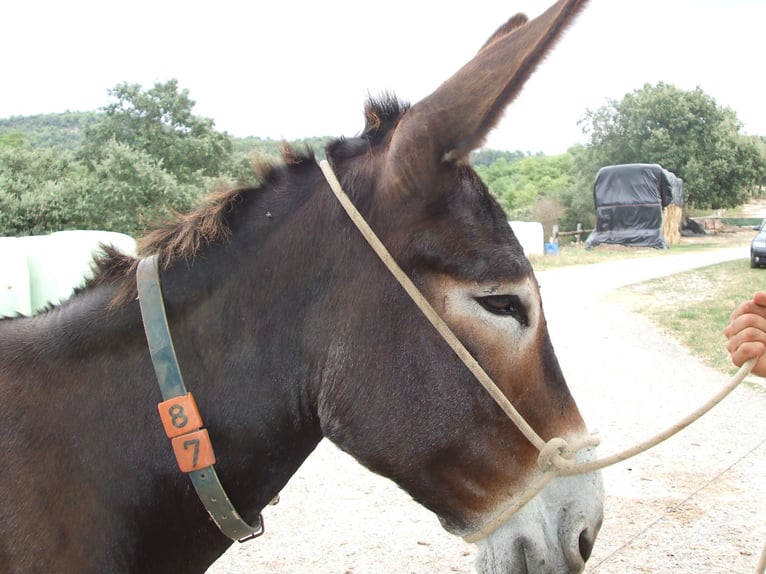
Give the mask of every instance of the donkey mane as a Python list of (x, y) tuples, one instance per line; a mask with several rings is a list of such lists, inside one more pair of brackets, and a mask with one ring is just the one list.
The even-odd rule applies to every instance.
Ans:
[[(263, 192), (287, 169), (293, 166), (310, 164), (316, 161), (314, 151), (308, 147), (301, 150), (283, 141), (280, 148), (281, 164), (259, 159), (252, 163), (254, 174), (261, 183), (256, 187), (225, 188), (214, 191), (199, 205), (188, 213), (174, 213), (171, 219), (162, 223), (137, 239), (139, 259), (126, 255), (107, 245), (102, 245), (103, 255), (94, 258), (94, 275), (86, 284), (84, 288), (106, 285), (117, 286), (117, 292), (109, 304), (112, 309), (125, 305), (137, 297), (134, 279), (140, 257), (156, 254), (162, 266), (166, 267), (178, 260), (190, 262), (206, 247), (227, 242), (231, 233), (227, 220), (227, 214), (234, 210), (245, 194)], [(327, 156), (347, 159), (367, 153), (369, 149), (381, 143), (410, 106), (390, 93), (384, 93), (378, 98), (368, 97), (365, 107), (365, 128), (361, 136), (348, 139), (340, 137), (327, 145)]]

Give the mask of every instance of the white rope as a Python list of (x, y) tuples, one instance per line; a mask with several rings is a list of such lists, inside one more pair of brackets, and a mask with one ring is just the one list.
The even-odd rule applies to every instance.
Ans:
[(647, 440), (622, 451), (593, 461), (582, 463), (571, 469), (562, 469), (557, 473), (561, 476), (565, 476), (590, 472), (602, 469), (625, 460), (642, 453), (665, 441), (705, 415), (731, 393), (751, 371), (757, 359), (749, 359), (739, 369), (719, 391), (706, 402), (688, 415), (666, 429)]

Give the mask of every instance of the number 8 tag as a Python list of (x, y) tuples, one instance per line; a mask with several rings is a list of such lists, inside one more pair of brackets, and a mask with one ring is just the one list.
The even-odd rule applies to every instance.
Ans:
[(159, 403), (158, 408), (162, 423), (168, 438), (173, 438), (200, 429), (203, 425), (202, 419), (193, 396), (190, 392), (185, 395), (175, 397)]

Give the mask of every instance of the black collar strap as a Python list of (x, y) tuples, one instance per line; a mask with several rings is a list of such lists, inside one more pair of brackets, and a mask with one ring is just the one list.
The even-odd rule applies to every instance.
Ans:
[(170, 334), (161, 289), (157, 257), (154, 255), (140, 260), (137, 271), (137, 287), (143, 323), (158, 383), (164, 400), (158, 406), (163, 425), (171, 442), (181, 471), (188, 474), (204, 506), (219, 529), (230, 539), (243, 542), (261, 535), (264, 531), (262, 517), (259, 513), (257, 526), (251, 526), (240, 517), (228, 498), (213, 466), (215, 458), (207, 430), (203, 428), (203, 423), (192, 394), (187, 391), (183, 381)]

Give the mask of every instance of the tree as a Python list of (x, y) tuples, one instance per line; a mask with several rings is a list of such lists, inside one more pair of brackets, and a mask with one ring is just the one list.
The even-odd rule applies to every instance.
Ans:
[[(761, 186), (766, 182), (766, 152), (761, 139), (740, 134), (741, 124), (732, 109), (718, 106), (713, 98), (705, 94), (699, 87), (692, 91), (684, 91), (662, 82), (654, 86), (647, 84), (641, 89), (628, 94), (619, 102), (614, 100), (594, 111), (588, 110), (581, 121), (584, 131), (591, 136), (588, 147), (591, 159), (583, 163), (589, 167), (628, 163), (657, 163), (684, 179), (685, 202), (695, 207), (717, 209), (740, 206), (749, 196), (760, 193)], [(590, 182), (596, 176), (592, 172)]]
[(489, 148), (486, 148), (476, 151), (471, 154), (471, 164), (475, 166), (489, 166), (499, 159), (503, 158), (508, 162), (513, 162), (524, 158), (527, 154), (518, 150), (513, 152), (498, 150)]
[(44, 234), (65, 229), (100, 229), (134, 234), (171, 210), (185, 211), (200, 199), (203, 191), (195, 185), (179, 183), (173, 176), (162, 169), (156, 160), (147, 154), (114, 141), (105, 144), (97, 161), (87, 166), (62, 150), (46, 149), (0, 149), (0, 235), (27, 235)]
[(510, 161), (502, 155), (489, 165), (475, 164), (476, 171), (500, 202), (509, 215), (519, 215), (521, 211), (527, 209), (538, 200), (544, 198), (552, 198), (570, 186), (571, 155), (567, 154), (555, 156), (540, 155), (521, 155)]
[(9, 195), (18, 199), (27, 194), (33, 193), (48, 181), (61, 181), (67, 178), (71, 171), (74, 160), (70, 153), (56, 150), (50, 148), (34, 149), (23, 143), (16, 145), (6, 145), (0, 146), (0, 188)]
[(123, 232), (133, 234), (144, 229), (151, 223), (168, 215), (172, 211), (184, 212), (190, 209), (212, 185), (211, 180), (205, 179), (207, 185), (200, 186), (179, 182), (177, 178), (163, 169), (159, 161), (143, 151), (136, 150), (125, 144), (113, 141), (106, 143), (97, 162), (89, 166), (87, 180), (77, 202), (89, 228)]
[(121, 83), (109, 91), (109, 95), (116, 100), (101, 109), (103, 113), (96, 122), (86, 128), (84, 156), (90, 162), (99, 161), (102, 148), (112, 140), (125, 145), (156, 160), (164, 170), (175, 177), (180, 184), (198, 183), (201, 177), (215, 177), (228, 172), (231, 164), (233, 145), (229, 134), (215, 131), (213, 120), (194, 115), (192, 111), (195, 103), (190, 97), (187, 90), (179, 90), (176, 79), (158, 83), (145, 92), (139, 84)]
[(571, 157), (571, 185), (557, 194), (556, 198), (565, 210), (558, 223), (562, 230), (571, 230), (576, 229), (578, 223), (587, 228), (592, 228), (595, 223), (595, 211), (593, 189), (596, 174), (600, 166), (589, 149), (581, 144), (577, 144), (568, 150)]
[(48, 233), (62, 229), (80, 227), (77, 217), (82, 180), (84, 169), (69, 152), (50, 148), (34, 149), (28, 146), (0, 146), (0, 235), (22, 235)]
[(9, 132), (5, 133), (0, 133), (0, 149), (4, 148), (17, 149), (22, 149), (31, 147), (27, 137), (23, 133), (17, 132)]

